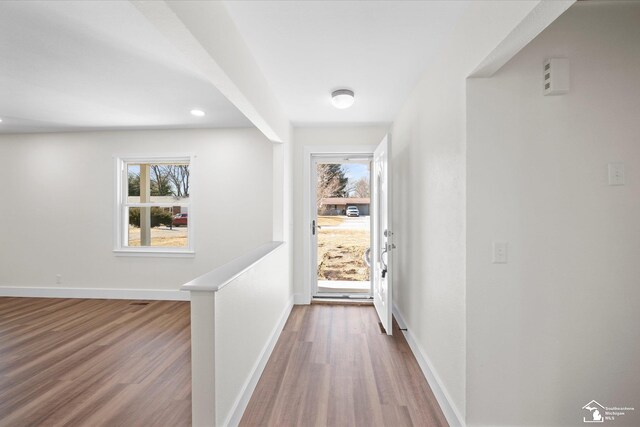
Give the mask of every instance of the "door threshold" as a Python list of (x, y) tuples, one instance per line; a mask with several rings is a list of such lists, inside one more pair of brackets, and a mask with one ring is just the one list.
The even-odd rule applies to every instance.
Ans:
[(314, 296), (311, 300), (311, 304), (317, 304), (340, 305), (360, 305), (373, 306), (373, 299), (369, 297), (361, 298), (354, 298), (347, 296)]

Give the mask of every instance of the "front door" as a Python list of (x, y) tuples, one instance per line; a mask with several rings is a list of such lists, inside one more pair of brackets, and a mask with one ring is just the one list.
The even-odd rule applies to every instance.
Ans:
[(372, 290), (370, 260), (371, 234), (370, 184), (372, 155), (351, 156), (345, 155), (312, 155), (311, 192), (311, 235), (312, 297), (317, 298), (332, 298), (371, 299)]

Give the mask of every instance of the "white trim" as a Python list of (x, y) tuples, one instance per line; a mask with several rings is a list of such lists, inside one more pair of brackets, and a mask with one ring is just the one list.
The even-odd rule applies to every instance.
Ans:
[(455, 405), (451, 397), (426, 353), (422, 348), (411, 331), (408, 327), (398, 307), (393, 303), (393, 313), (400, 328), (408, 330), (403, 331), (409, 345), (439, 404), (448, 422), (451, 427), (464, 427), (466, 426), (464, 417)]
[(297, 293), (293, 295), (295, 305), (308, 305), (311, 303), (310, 299), (307, 295), (298, 293)]
[(69, 298), (92, 299), (114, 299), (137, 300), (159, 300), (182, 301), (190, 301), (190, 296), (189, 292), (177, 290), (139, 289), (120, 289), (98, 288), (76, 288), (44, 287), (1, 286), (0, 286), (0, 297), (26, 297), (49, 298)]
[(238, 426), (251, 397), (267, 363), (290, 314), (294, 304), (294, 298), (292, 294), (278, 322), (274, 328), (267, 343), (266, 343), (247, 380), (243, 386), (222, 426)]
[(241, 256), (234, 259), (229, 262), (182, 285), (181, 289), (185, 291), (207, 291), (216, 292), (223, 288), (231, 282), (246, 272), (259, 262), (272, 253), (280, 247), (284, 247), (284, 242), (274, 241), (262, 245), (255, 249)]
[(191, 203), (184, 203), (176, 202), (174, 203), (158, 202), (140, 203), (132, 202), (126, 202), (121, 205), (126, 208), (145, 207), (159, 207), (163, 208), (167, 207), (171, 208), (172, 207), (189, 207)]
[(312, 299), (318, 292), (318, 283), (316, 266), (318, 249), (318, 220), (316, 200), (317, 196), (317, 173), (318, 161), (315, 153), (311, 153), (310, 159), (310, 173), (309, 180), (305, 183), (309, 193), (309, 204), (306, 205), (306, 209), (309, 214), (309, 220), (307, 223), (311, 226), (315, 225), (315, 228), (311, 234), (308, 234), (309, 238), (309, 270), (306, 275), (309, 281), (309, 293)]
[(127, 249), (113, 250), (115, 256), (147, 257), (154, 257), (183, 258), (195, 258), (195, 251), (182, 251), (170, 249), (168, 251), (167, 249), (155, 248), (156, 249), (142, 251), (136, 250)]
[(312, 293), (313, 274), (315, 274), (315, 269), (312, 269), (311, 237), (310, 230), (312, 218), (311, 217), (311, 169), (312, 155), (323, 154), (348, 155), (359, 155), (361, 154), (372, 155), (376, 147), (375, 145), (328, 145), (324, 146), (305, 146), (303, 154), (303, 225), (302, 233), (303, 237), (303, 294), (300, 296), (302, 301), (311, 301)]

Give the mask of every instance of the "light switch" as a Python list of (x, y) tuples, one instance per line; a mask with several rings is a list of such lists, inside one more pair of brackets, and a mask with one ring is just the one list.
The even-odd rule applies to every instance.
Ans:
[(493, 264), (507, 263), (507, 246), (508, 248), (507, 242), (493, 242)]
[(608, 168), (608, 180), (610, 186), (621, 185), (625, 185), (625, 170), (624, 163), (609, 163)]

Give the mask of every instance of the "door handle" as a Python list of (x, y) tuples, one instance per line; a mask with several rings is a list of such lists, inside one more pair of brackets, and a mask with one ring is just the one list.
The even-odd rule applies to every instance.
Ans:
[(384, 255), (388, 252), (389, 246), (386, 242), (384, 248), (381, 252), (379, 257), (379, 261), (382, 266), (382, 273), (381, 271), (382, 278), (385, 278), (388, 271), (388, 266), (386, 262), (384, 260)]
[(371, 267), (371, 260), (370, 256), (371, 252), (371, 248), (369, 247), (365, 252), (364, 256), (364, 260), (367, 266), (370, 267)]
[(316, 235), (317, 230), (319, 230), (322, 228), (321, 226), (316, 224), (316, 220), (312, 220), (311, 227), (312, 235)]
[(387, 245), (386, 243), (384, 248), (381, 252), (379, 258), (380, 263), (382, 264), (384, 269), (387, 269), (387, 265), (383, 258), (384, 256), (388, 251), (388, 243)]

